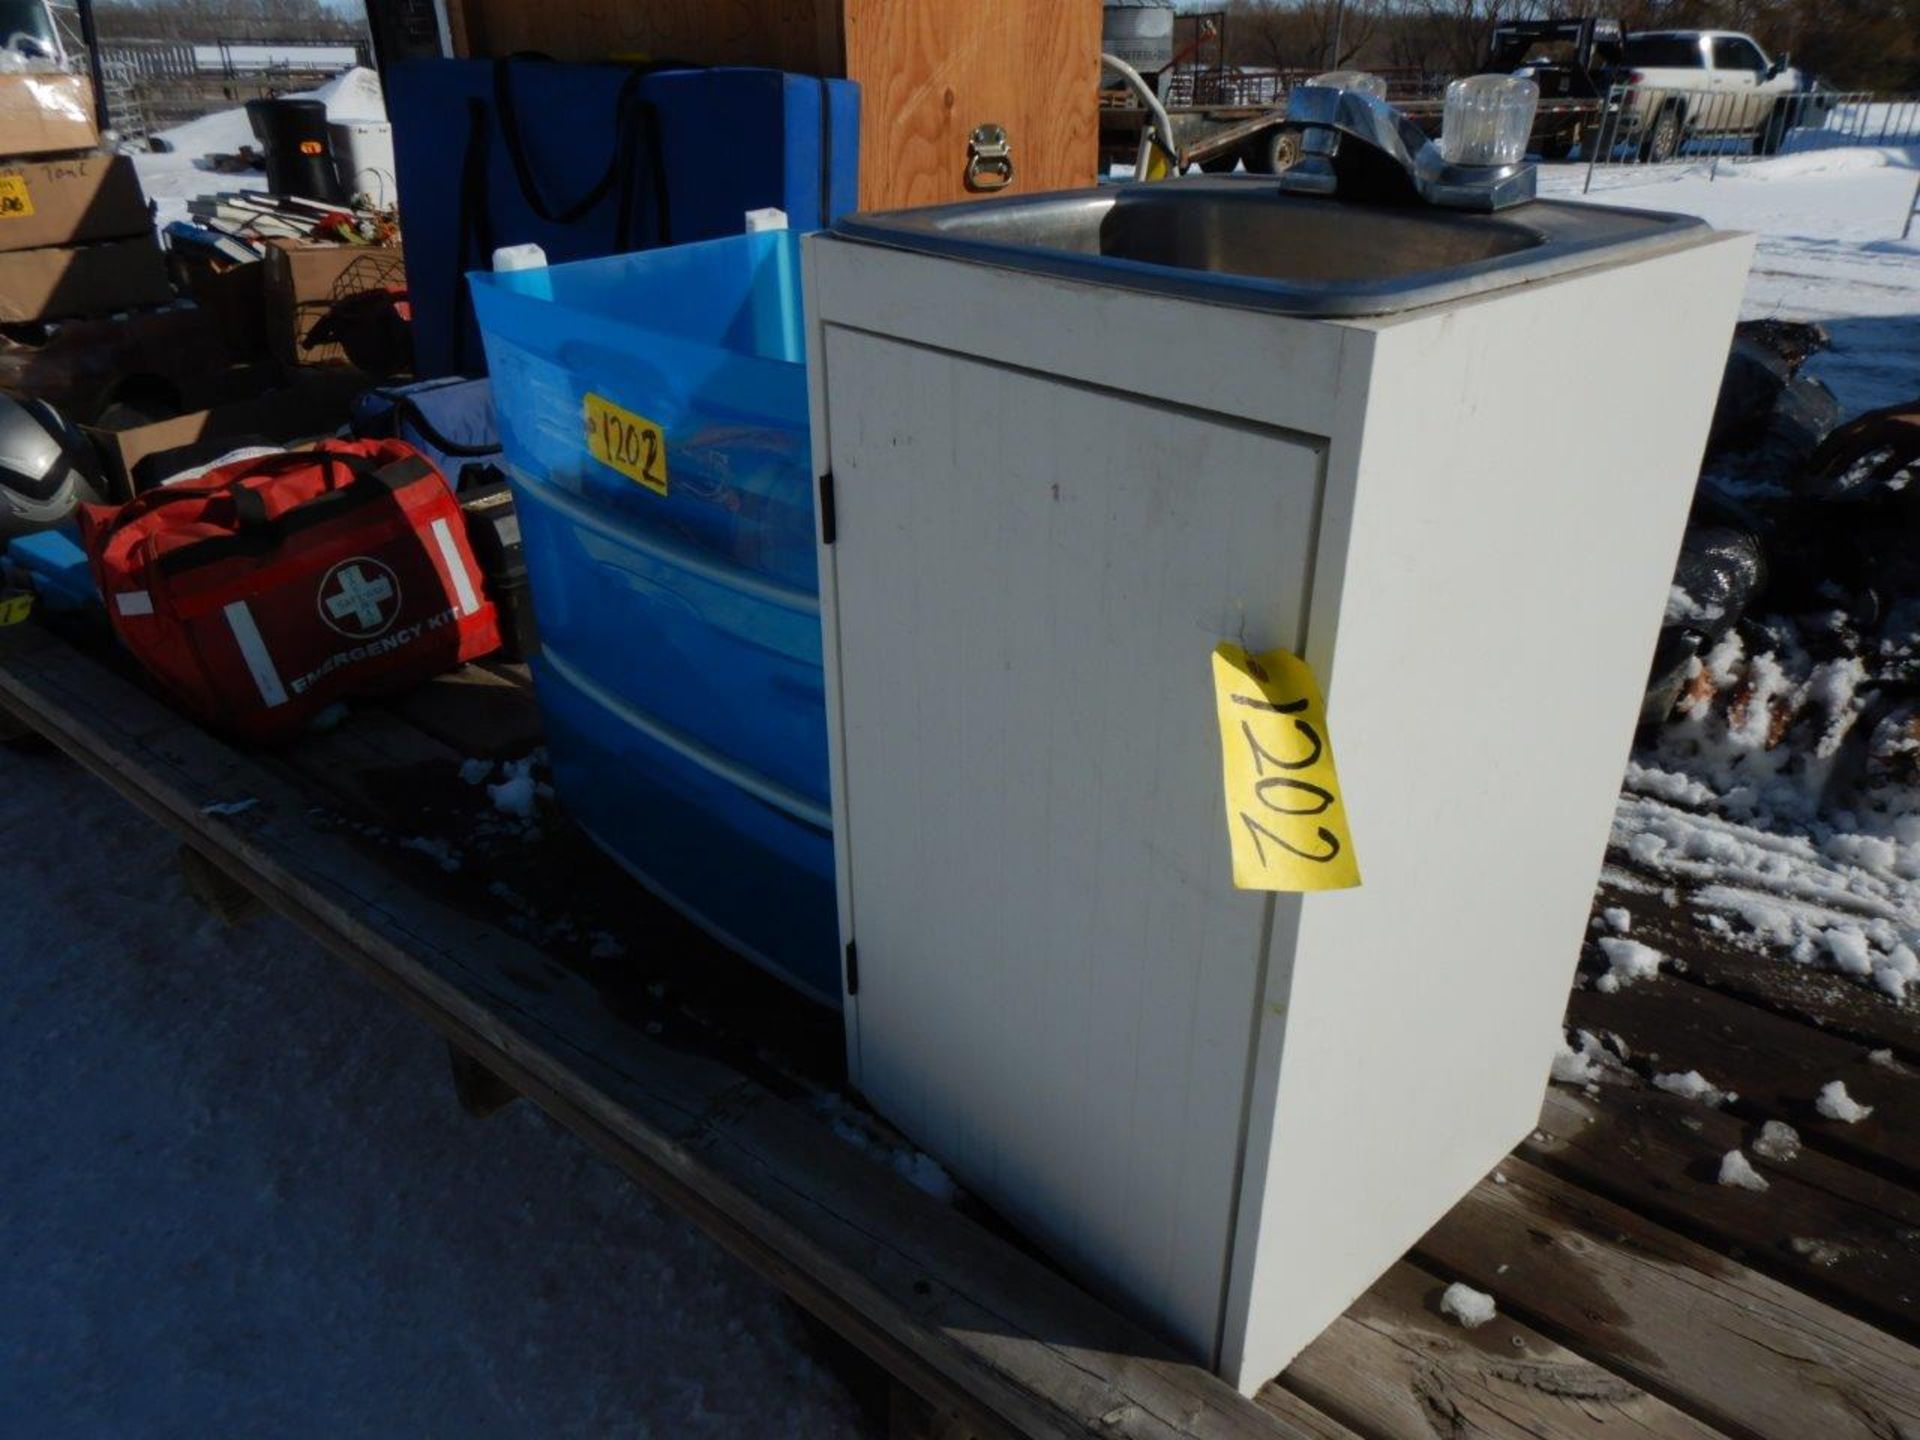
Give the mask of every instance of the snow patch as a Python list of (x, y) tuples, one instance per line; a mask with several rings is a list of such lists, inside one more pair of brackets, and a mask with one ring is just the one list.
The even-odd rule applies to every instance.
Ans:
[(1651, 1082), (1656, 1089), (1713, 1107), (1717, 1107), (1738, 1099), (1737, 1092), (1723, 1090), (1706, 1080), (1697, 1069), (1683, 1072), (1655, 1073)]
[(1799, 1157), (1801, 1142), (1799, 1134), (1793, 1126), (1777, 1120), (1768, 1120), (1763, 1125), (1760, 1135), (1753, 1143), (1752, 1147), (1755, 1153), (1776, 1163), (1789, 1163)]
[(1447, 1286), (1441, 1297), (1440, 1308), (1442, 1313), (1453, 1318), (1466, 1329), (1474, 1329), (1494, 1319), (1498, 1311), (1492, 1296), (1460, 1282), (1453, 1282)]
[(1610, 992), (1626, 984), (1656, 976), (1663, 959), (1661, 953), (1638, 941), (1615, 937), (1604, 937), (1597, 942), (1608, 962), (1608, 971), (1599, 979), (1598, 988)]
[(1849, 1124), (1858, 1123), (1872, 1114), (1874, 1107), (1861, 1104), (1850, 1096), (1843, 1081), (1835, 1080), (1823, 1085), (1815, 1102), (1816, 1111), (1823, 1117)]
[(1727, 1151), (1722, 1158), (1717, 1177), (1719, 1185), (1741, 1188), (1756, 1192), (1765, 1192), (1769, 1188), (1769, 1183), (1752, 1165), (1739, 1149)]
[(518, 820), (529, 821), (534, 818), (539, 797), (552, 794), (551, 788), (537, 781), (534, 774), (535, 767), (542, 757), (541, 751), (520, 759), (503, 762), (500, 767), (501, 782), (487, 785), (488, 793), (496, 810)]

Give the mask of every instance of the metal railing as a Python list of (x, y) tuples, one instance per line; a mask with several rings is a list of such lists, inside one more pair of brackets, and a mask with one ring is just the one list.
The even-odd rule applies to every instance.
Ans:
[[(1168, 77), (1163, 100), (1172, 108), (1269, 108), (1283, 101), (1289, 88), (1306, 82), (1321, 71), (1311, 68), (1265, 68), (1234, 67), (1226, 69), (1180, 69)], [(1371, 71), (1389, 84), (1389, 98), (1395, 101), (1435, 98), (1445, 90), (1446, 78), (1411, 68), (1382, 68)]]
[(1920, 144), (1920, 96), (1817, 90), (1775, 95), (1750, 88), (1676, 88), (1621, 85), (1613, 87), (1597, 118), (1582, 137), (1581, 152), (1588, 165), (1587, 186), (1597, 166), (1658, 165), (1706, 160), (1711, 174), (1722, 160), (1739, 162), (1826, 148)]
[(103, 66), (131, 79), (150, 80), (206, 78), (237, 79), (272, 72), (303, 73), (331, 72), (353, 64), (370, 65), (370, 50), (364, 38), (338, 38), (228, 41), (118, 40), (103, 42), (100, 50)]

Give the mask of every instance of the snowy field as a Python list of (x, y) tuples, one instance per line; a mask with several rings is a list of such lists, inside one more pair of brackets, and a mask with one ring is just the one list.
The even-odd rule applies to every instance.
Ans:
[[(1876, 787), (1836, 787), (1834, 773), (1851, 748), (1885, 756), (1911, 744), (1900, 712), (1875, 707), (1859, 660), (1745, 650), (1733, 635), (1702, 660), (1693, 703), (1636, 754), (1615, 823), (1615, 842), (1646, 876), (1674, 885), (1700, 925), (1731, 940), (1830, 971), (1894, 1004), (1920, 1002), (1920, 795), (1898, 767)], [(1920, 398), (1920, 219), (1911, 239), (1899, 238), (1914, 199), (1920, 147), (1816, 151), (1751, 163), (1600, 170), (1595, 175), (1591, 201), (1699, 214), (1717, 227), (1750, 230), (1761, 237), (1741, 318), (1822, 322), (1833, 346), (1810, 360), (1806, 371), (1832, 388), (1846, 418), (1863, 410)], [(1543, 190), (1578, 199), (1585, 167), (1549, 167)]]
[[(244, 146), (258, 146), (243, 107), (213, 113), (158, 134), (170, 148), (167, 152), (138, 152), (132, 157), (146, 196), (157, 205), (156, 223), (162, 227), (173, 221), (187, 219), (187, 200), (224, 191), (265, 188), (265, 176), (262, 172), (215, 173), (201, 164), (208, 155), (238, 153)], [(385, 121), (386, 115), (378, 74), (369, 69), (355, 67), (309, 92), (291, 92), (288, 98), (313, 98), (325, 101), (331, 122)]]
[(437, 1035), (273, 916), (228, 931), (183, 893), (169, 837), (65, 759), (0, 748), (0, 833), (7, 836), (8, 913), (0, 944), (10, 994), (0, 1017), (7, 1095), (0, 1123), (0, 1434), (43, 1440), (130, 1436), (768, 1437), (813, 1440), (870, 1433), (863, 1414), (782, 1298), (524, 1102), (477, 1123), (457, 1108)]
[[(1920, 396), (1920, 219), (1910, 240), (1899, 239), (1920, 175), (1920, 146), (1819, 150), (1767, 160), (1597, 169), (1587, 199), (1599, 203), (1696, 214), (1717, 227), (1750, 231), (1761, 237), (1741, 318), (1824, 322), (1834, 338), (1833, 350), (1815, 359), (1809, 372), (1831, 386), (1847, 414)], [(1551, 197), (1577, 199), (1588, 174), (1585, 165), (1542, 166), (1541, 191)]]

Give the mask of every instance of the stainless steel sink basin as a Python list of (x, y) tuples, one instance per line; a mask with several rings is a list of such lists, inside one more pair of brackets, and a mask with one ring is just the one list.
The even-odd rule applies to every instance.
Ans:
[(1281, 192), (1268, 178), (1193, 178), (850, 216), (836, 223), (835, 230), (862, 240), (1076, 279), (1319, 317), (1394, 313), (1687, 243), (1708, 228), (1694, 217), (1540, 200), (1492, 215), (1418, 207), (1373, 206)]

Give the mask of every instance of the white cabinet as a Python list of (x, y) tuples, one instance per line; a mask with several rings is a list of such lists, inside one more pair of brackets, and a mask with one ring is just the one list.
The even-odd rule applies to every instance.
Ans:
[[(821, 548), (843, 935), (856, 947), (859, 989), (846, 998), (851, 1073), (874, 1105), (1076, 1273), (1250, 1391), (1274, 1374), (1524, 1135), (1535, 1120), (1748, 259), (1745, 239), (1706, 234), (1667, 253), (1389, 318), (1319, 321), (1112, 289), (822, 236), (807, 246), (816, 463), (832, 475), (832, 540)], [(1219, 641), (1303, 652), (1321, 677), (1364, 885), (1305, 898), (1232, 888), (1209, 660)]]

